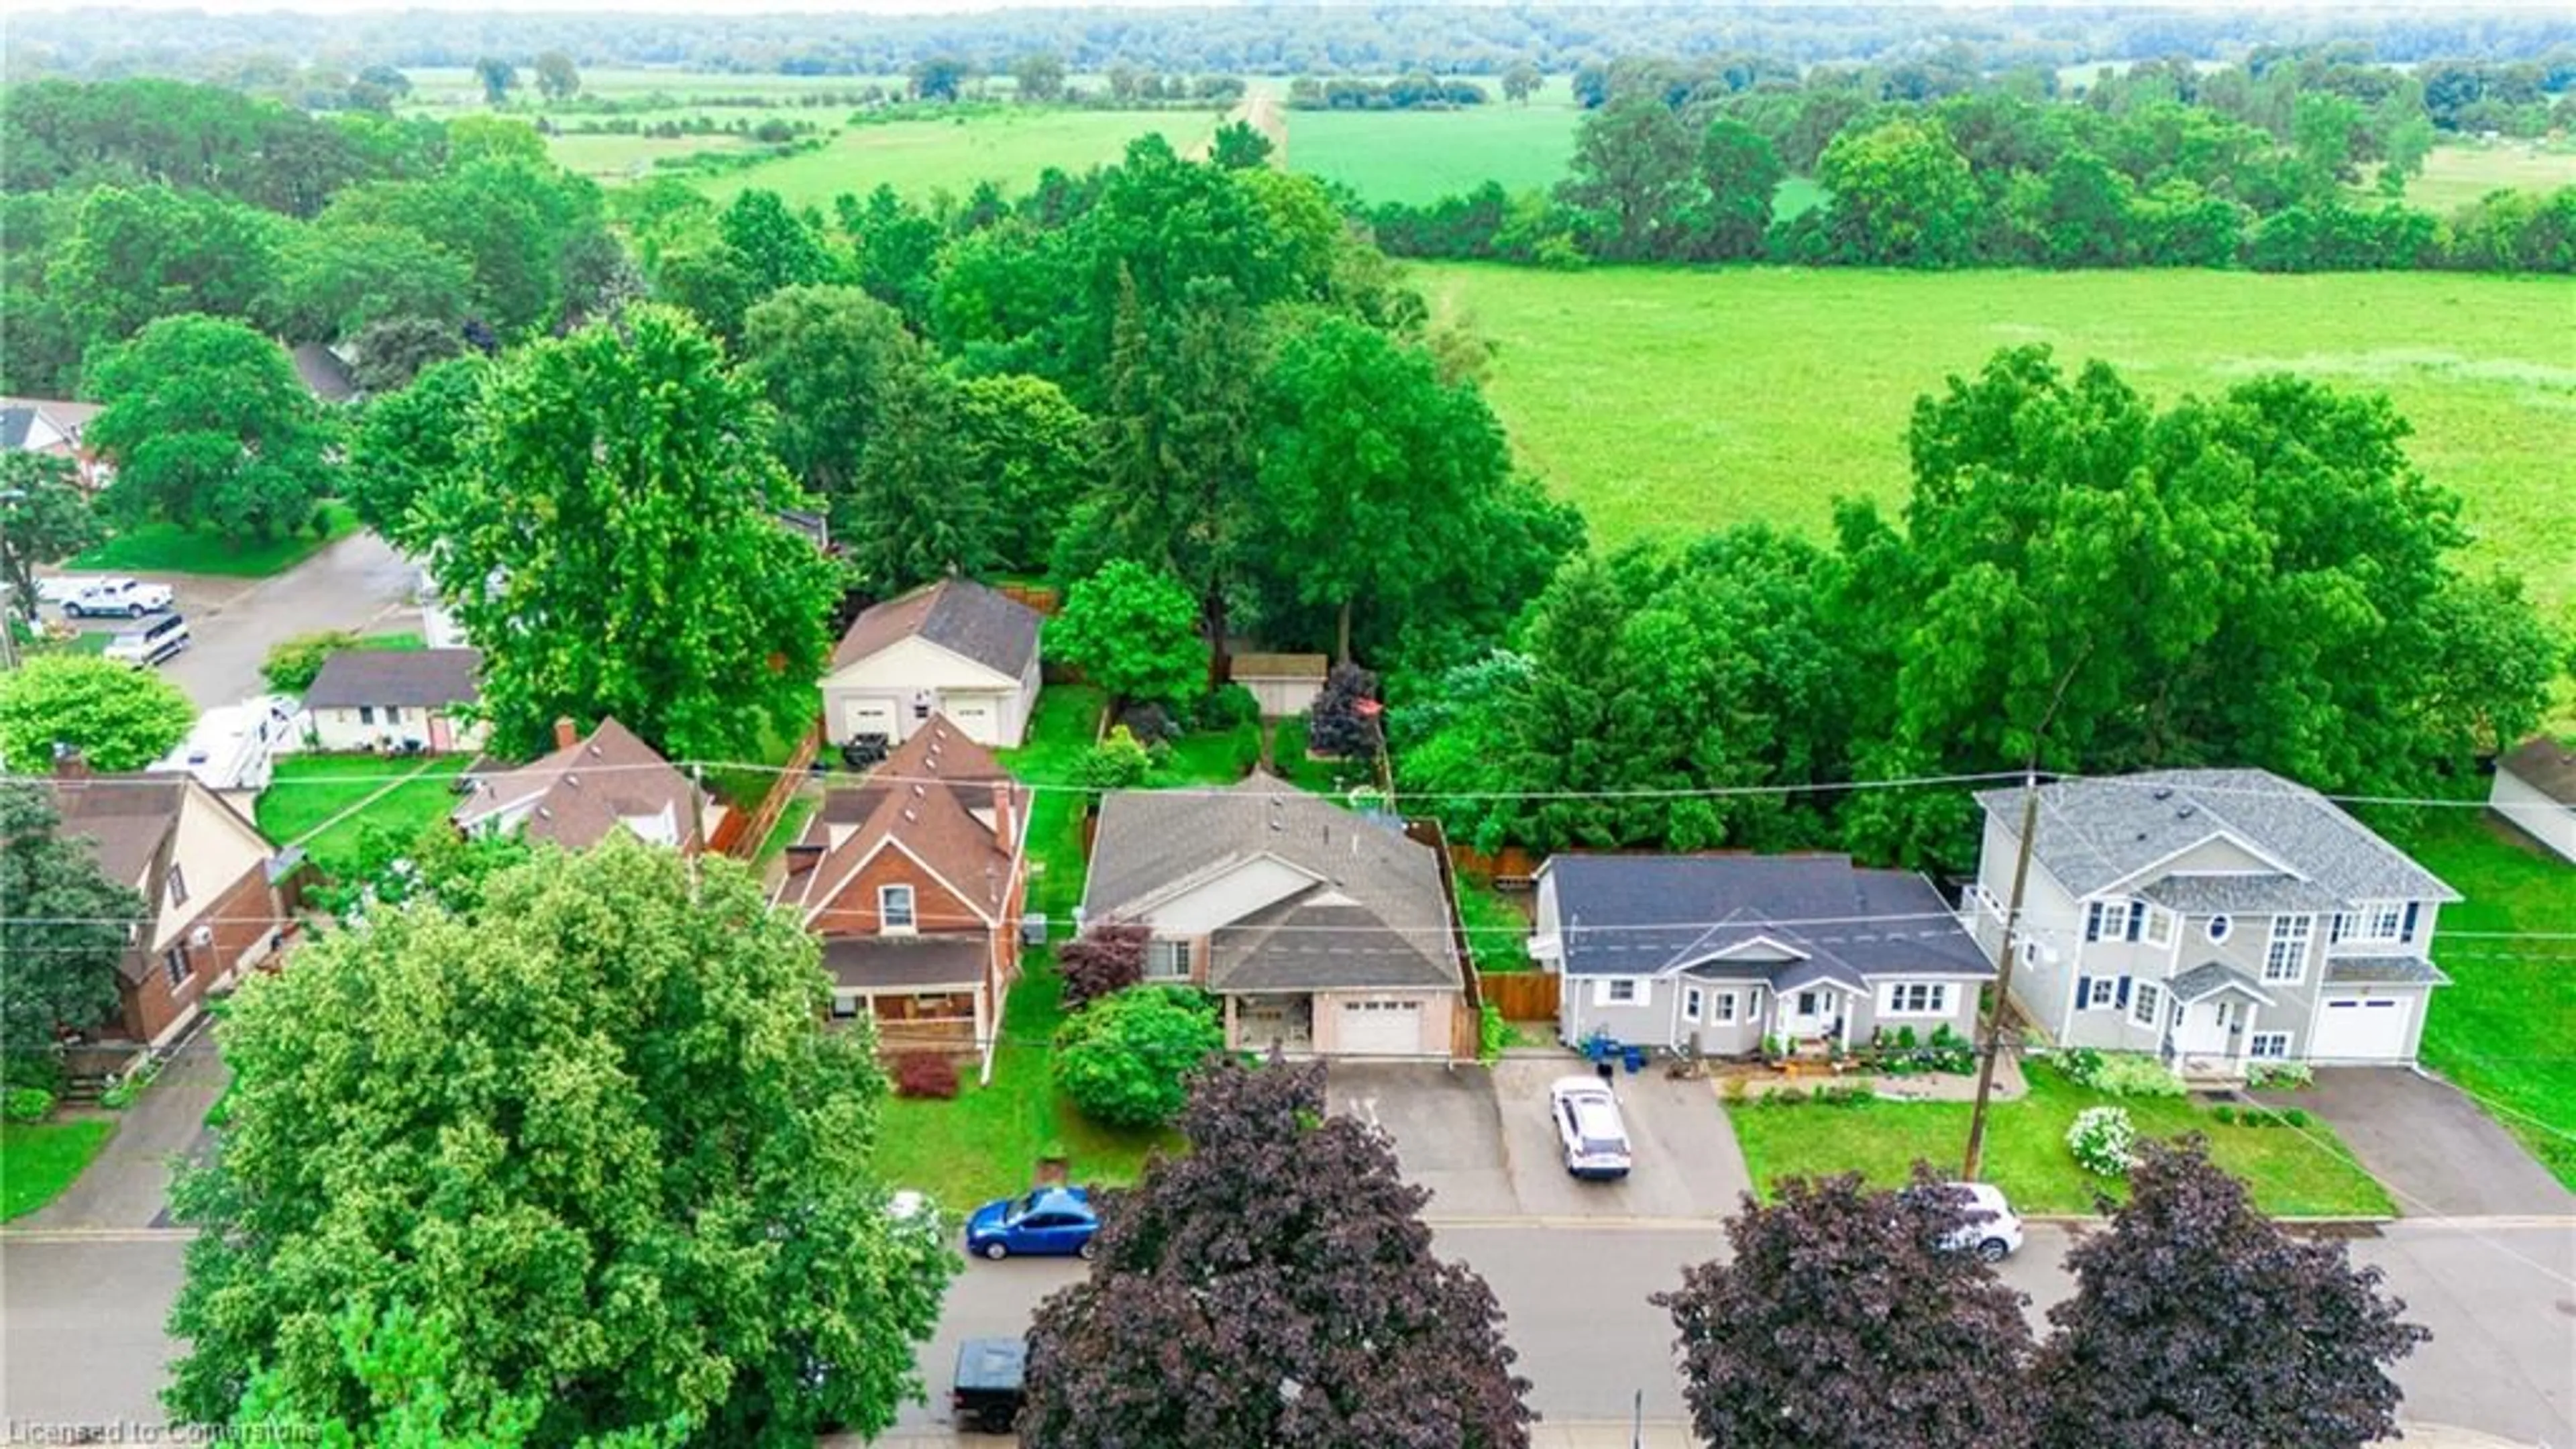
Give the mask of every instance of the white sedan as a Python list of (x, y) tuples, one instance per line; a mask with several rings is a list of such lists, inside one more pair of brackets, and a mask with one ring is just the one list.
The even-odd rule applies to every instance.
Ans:
[(1577, 1178), (1612, 1180), (1627, 1177), (1633, 1165), (1630, 1144), (1615, 1095), (1606, 1084), (1593, 1077), (1567, 1077), (1557, 1080), (1550, 1089), (1550, 1107), (1564, 1153), (1567, 1170)]
[(1944, 1185), (1955, 1195), (1963, 1196), (1968, 1223), (1944, 1241), (1944, 1247), (1954, 1251), (1972, 1251), (1988, 1263), (2000, 1262), (2019, 1250), (2024, 1239), (2023, 1225), (2000, 1190), (1990, 1184), (1955, 1182)]

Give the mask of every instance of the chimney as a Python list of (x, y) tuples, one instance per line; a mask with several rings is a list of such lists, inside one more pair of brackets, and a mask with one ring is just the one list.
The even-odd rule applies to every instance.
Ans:
[(1015, 840), (1014, 786), (1008, 779), (996, 781), (993, 787), (993, 831), (998, 843), (1007, 850)]
[(578, 732), (572, 719), (568, 717), (558, 717), (553, 724), (557, 749), (569, 749), (577, 743), (579, 738)]

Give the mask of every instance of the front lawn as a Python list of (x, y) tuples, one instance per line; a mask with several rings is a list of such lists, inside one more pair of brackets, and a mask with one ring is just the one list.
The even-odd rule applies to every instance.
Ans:
[(356, 531), (360, 523), (353, 509), (337, 501), (324, 504), (325, 530), (319, 535), (304, 530), (267, 542), (236, 543), (207, 532), (186, 529), (164, 522), (148, 523), (123, 532), (70, 560), (64, 567), (74, 571), (164, 572), (264, 579), (292, 568), (326, 545)]
[(1180, 1139), (1171, 1132), (1127, 1133), (1094, 1124), (1057, 1095), (1050, 1075), (1051, 1039), (1062, 1017), (1060, 985), (1049, 950), (1031, 950), (1024, 959), (1024, 976), (1010, 993), (991, 1083), (978, 1086), (968, 1070), (959, 1097), (949, 1101), (889, 1098), (882, 1117), (876, 1163), (888, 1186), (926, 1191), (951, 1214), (962, 1213), (990, 1199), (1027, 1190), (1038, 1158), (1053, 1145), (1068, 1153), (1072, 1180), (1088, 1185), (1132, 1183), (1153, 1149), (1176, 1150)]
[(11, 1221), (43, 1207), (67, 1188), (98, 1152), (115, 1127), (113, 1122), (96, 1118), (47, 1123), (0, 1123), (0, 1221)]
[[(2300, 1216), (2390, 1216), (2396, 1211), (2388, 1194), (2352, 1160), (2328, 1128), (2312, 1120), (2306, 1127), (2221, 1125), (2206, 1107), (2178, 1099), (2112, 1099), (2073, 1084), (2039, 1063), (2029, 1063), (2027, 1099), (1995, 1103), (1990, 1110), (1983, 1173), (2024, 1213), (2079, 1214), (2094, 1212), (2097, 1189), (2118, 1194), (2118, 1185), (2079, 1169), (2064, 1141), (2079, 1111), (2106, 1102), (2126, 1107), (2141, 1135), (2172, 1136), (2195, 1130), (2210, 1139), (2212, 1160), (2249, 1182), (2257, 1205), (2272, 1214)], [(1872, 1184), (1901, 1184), (1918, 1157), (1948, 1175), (1960, 1166), (1971, 1109), (1967, 1104), (1871, 1101), (1845, 1105), (1764, 1106), (1754, 1101), (1726, 1109), (1754, 1180), (1767, 1200), (1779, 1177), (1860, 1171)]]
[[(2576, 1187), (2576, 1113), (2576, 1060), (2568, 1050), (2576, 1038), (2575, 950), (2568, 943), (2576, 928), (2576, 871), (2480, 810), (2427, 810), (2414, 820), (2377, 819), (2373, 825), (2468, 899), (2441, 910), (2432, 955), (2454, 983), (2434, 991), (2419, 1058), (2475, 1098), (2566, 1186)], [(2552, 933), (2562, 939), (2536, 942), (2460, 935), (2467, 932)]]
[(301, 844), (318, 869), (332, 875), (355, 864), (367, 830), (378, 826), (409, 837), (447, 815), (455, 806), (454, 778), (471, 763), (471, 756), (396, 757), (350, 754), (299, 754), (279, 758), (270, 784), (257, 801), (256, 820), (263, 834), (278, 845)]

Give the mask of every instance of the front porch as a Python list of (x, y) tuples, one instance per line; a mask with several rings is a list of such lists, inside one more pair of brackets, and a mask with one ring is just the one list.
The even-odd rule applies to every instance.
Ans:
[(2274, 1005), (2273, 999), (2252, 977), (2225, 965), (2211, 961), (2172, 979), (2157, 1055), (2190, 1086), (2240, 1086), (2247, 1078), (2255, 1007)]
[(1820, 979), (1771, 992), (1763, 1042), (1785, 1041), (1787, 1058), (1833, 1058), (1849, 1054), (1852, 1044), (1852, 1021), (1860, 990), (1840, 982)]
[(1314, 1009), (1312, 996), (1303, 992), (1224, 996), (1226, 1040), (1230, 1050), (1269, 1054), (1273, 1049), (1288, 1057), (1310, 1056), (1314, 1051)]

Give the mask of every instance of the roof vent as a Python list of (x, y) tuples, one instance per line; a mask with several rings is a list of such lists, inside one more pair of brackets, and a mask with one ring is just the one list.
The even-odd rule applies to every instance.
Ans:
[(2139, 842), (2146, 842), (2149, 838), (2148, 832), (2142, 830), (2136, 833), (2135, 839)]
[(902, 812), (902, 818), (907, 822), (917, 822), (917, 813), (912, 809), (908, 807)]
[(2196, 812), (2196, 807), (2186, 804), (2176, 810), (2176, 819), (2187, 820), (2193, 817)]
[(914, 783), (911, 788), (912, 796), (917, 799), (925, 797), (926, 791), (925, 786), (919, 783)]
[(2159, 786), (2152, 790), (2151, 795), (2154, 800), (2162, 801), (2170, 798), (2173, 792), (2171, 787)]
[(570, 786), (578, 789), (580, 782), (577, 774), (567, 774), (565, 778), (565, 783)]

